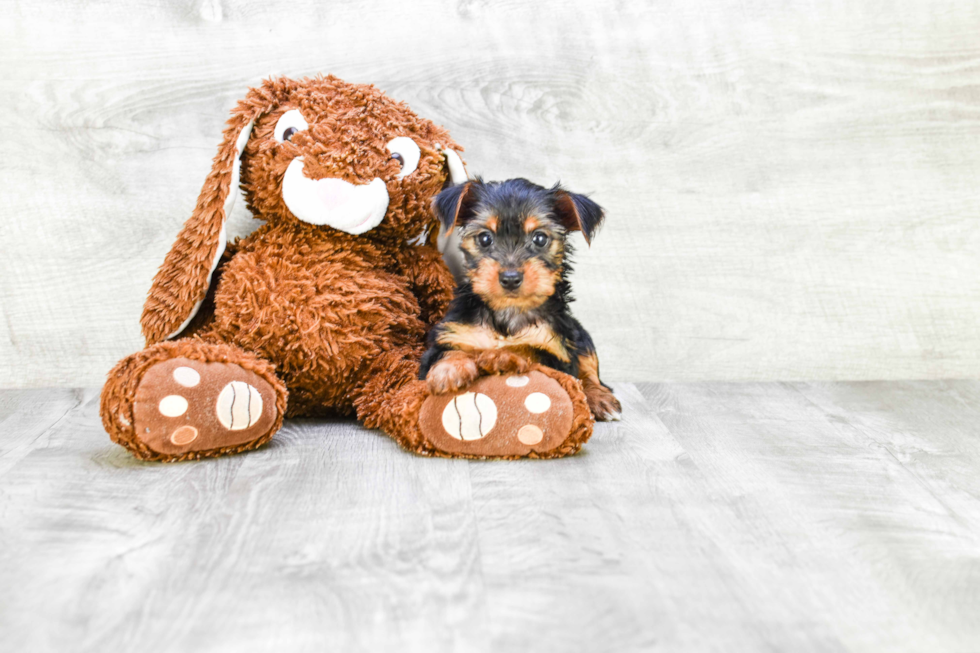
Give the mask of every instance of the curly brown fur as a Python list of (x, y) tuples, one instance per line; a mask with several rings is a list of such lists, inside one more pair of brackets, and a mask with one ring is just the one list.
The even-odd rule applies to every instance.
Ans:
[(611, 389), (599, 380), (598, 360), (591, 337), (569, 311), (572, 296), (567, 278), (572, 251), (566, 236), (571, 231), (581, 231), (589, 242), (603, 220), (603, 209), (584, 196), (568, 192), (557, 185), (549, 190), (521, 178), (507, 181), (486, 183), (478, 180), (442, 191), (433, 205), (445, 228), (459, 228), (465, 278), (458, 286), (445, 318), (430, 331), (428, 347), (420, 367), (420, 378), (428, 378), (430, 390), (436, 394), (457, 389), (441, 381), (442, 362), (446, 356), (464, 352), (475, 358), (485, 357), (510, 358), (496, 373), (515, 368), (512, 358), (525, 358), (580, 379), (592, 413), (600, 420), (618, 419), (621, 408)]
[[(284, 389), (281, 415), (355, 414), (369, 426), (380, 426), (393, 409), (387, 403), (402, 386), (416, 378), (426, 329), (442, 317), (451, 299), (454, 282), (434, 245), (438, 224), (429, 207), (434, 196), (449, 183), (450, 149), (460, 149), (444, 129), (420, 117), (371, 86), (349, 84), (331, 76), (297, 80), (277, 77), (249, 90), (233, 111), (196, 206), (154, 280), (140, 320), (148, 347), (174, 337), (182, 339), (152, 347), (124, 360), (110, 373), (103, 399), (103, 419), (112, 437), (141, 457), (152, 459), (181, 459), (154, 454), (128, 434), (124, 422), (134, 390), (151, 362), (206, 344), (223, 346)], [(333, 179), (357, 187), (379, 179), (389, 200), (380, 224), (357, 235), (324, 224), (303, 222), (289, 209), (283, 194), (286, 170), (301, 156), (306, 180)], [(226, 205), (233, 188), (236, 164), (251, 212), (266, 224), (225, 250), (216, 264), (222, 250)], [(400, 137), (410, 137), (420, 152), (416, 170), (400, 177), (404, 157), (394, 157), (387, 144)], [(277, 123), (292, 110), (300, 112), (308, 128), (277, 132)], [(220, 455), (221, 450), (191, 456)], [(240, 139), (246, 139), (239, 158)]]
[(240, 242), (238, 254), (226, 266), (214, 300), (219, 307), (209, 330), (200, 335), (205, 339), (231, 343), (273, 361), (280, 376), (292, 393), (288, 416), (311, 415), (328, 406), (338, 414), (354, 413), (354, 388), (371, 374), (368, 364), (385, 350), (416, 346), (424, 341), (426, 325), (420, 318), (421, 309), (407, 277), (378, 268), (376, 261), (382, 256), (371, 242), (353, 241), (344, 246), (331, 239), (316, 239), (317, 226), (295, 224), (264, 226), (256, 238)]

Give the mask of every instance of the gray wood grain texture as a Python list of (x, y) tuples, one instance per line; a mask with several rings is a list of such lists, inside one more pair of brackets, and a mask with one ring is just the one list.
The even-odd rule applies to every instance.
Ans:
[(980, 440), (980, 381), (859, 382), (855, 383), (617, 384), (627, 420), (600, 426), (583, 453), (567, 460), (481, 463), (413, 457), (385, 438), (347, 421), (292, 421), (266, 449), (205, 463), (142, 464), (108, 441), (99, 424), (95, 391), (0, 392), (0, 651), (16, 651), (403, 651), (849, 651), (970, 652), (980, 650)]
[[(117, 359), (141, 346), (137, 320), (150, 280), (196, 200), (229, 109), (250, 85), (271, 74), (334, 73), (351, 81), (371, 82), (449, 128), (464, 147), (472, 170), (493, 179), (520, 175), (589, 192), (609, 210), (609, 224), (589, 252), (582, 246), (575, 281), (579, 316), (595, 336), (608, 375), (625, 380), (840, 379), (975, 377), (980, 373), (980, 231), (976, 227), (980, 206), (980, 4), (972, 0), (870, 2), (770, 2), (735, 0), (504, 2), (457, 0), (321, 2), (312, 0), (39, 2), (28, 4), (3, 0), (0, 13), (0, 386), (96, 386)], [(248, 217), (237, 214), (235, 232), (248, 228)]]

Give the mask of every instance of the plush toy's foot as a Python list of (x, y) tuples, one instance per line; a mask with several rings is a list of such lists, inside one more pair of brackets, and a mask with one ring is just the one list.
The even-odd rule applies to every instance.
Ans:
[(140, 458), (158, 460), (177, 460), (219, 455), (252, 449), (268, 441), (281, 425), (286, 400), (285, 389), (274, 375), (270, 364), (229, 345), (216, 345), (187, 340), (157, 345), (134, 355), (120, 363), (112, 373), (103, 391), (102, 404), (103, 420), (112, 439), (127, 448)]
[(418, 423), (424, 442), (423, 453), (446, 456), (476, 458), (553, 458), (575, 453), (591, 435), (593, 422), (584, 393), (573, 377), (536, 365), (532, 370), (524, 374), (483, 376), (460, 392), (429, 396), (422, 405)]
[(268, 435), (277, 415), (275, 404), (276, 393), (269, 383), (256, 374), (235, 364), (197, 361), (185, 358), (177, 358), (157, 363), (146, 371), (136, 393), (134, 408), (134, 437), (156, 452), (167, 455), (177, 455), (216, 449), (239, 448)]

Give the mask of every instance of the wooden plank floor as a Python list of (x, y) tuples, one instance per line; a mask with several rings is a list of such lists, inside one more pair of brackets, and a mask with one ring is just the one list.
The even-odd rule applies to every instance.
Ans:
[(980, 632), (980, 381), (918, 382), (618, 385), (626, 409), (623, 423), (600, 426), (584, 454), (560, 461), (493, 463), (422, 459), (403, 453), (391, 441), (348, 422), (294, 421), (265, 450), (215, 461), (168, 465), (140, 463), (109, 442), (98, 421), (96, 391), (41, 390), (0, 392), (0, 648), (4, 651), (559, 651), (979, 651)]

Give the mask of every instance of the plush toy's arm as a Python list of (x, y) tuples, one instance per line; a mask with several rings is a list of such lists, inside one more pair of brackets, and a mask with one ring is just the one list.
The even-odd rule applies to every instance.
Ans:
[(455, 281), (437, 249), (429, 245), (405, 248), (399, 257), (401, 272), (409, 281), (422, 310), (421, 319), (428, 324), (434, 324), (443, 317), (453, 296)]

